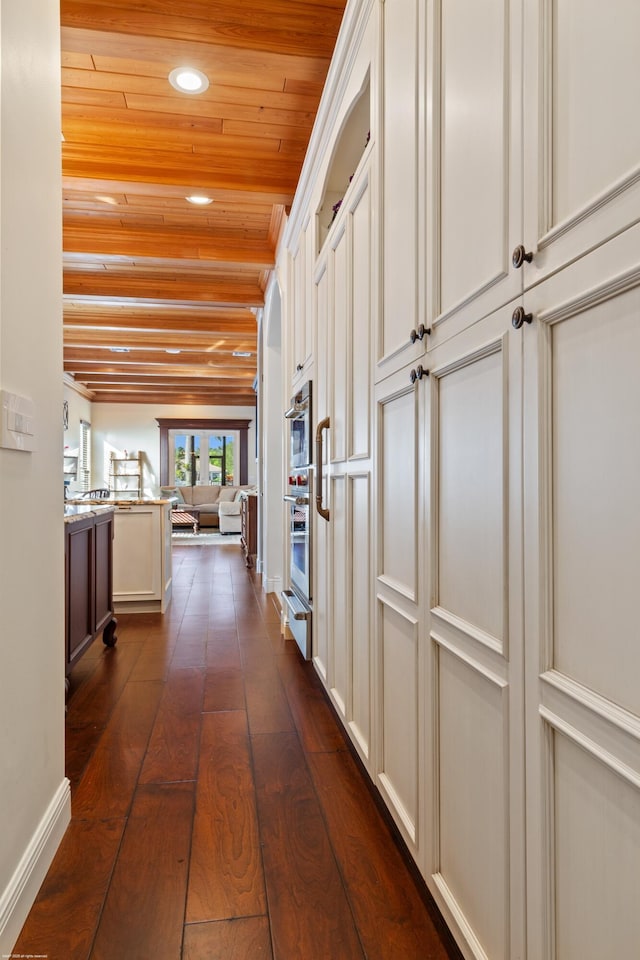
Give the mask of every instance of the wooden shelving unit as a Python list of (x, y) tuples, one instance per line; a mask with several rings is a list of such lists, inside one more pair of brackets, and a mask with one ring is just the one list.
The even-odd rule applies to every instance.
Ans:
[(111, 458), (110, 463), (109, 485), (112, 495), (126, 494), (134, 498), (141, 497), (142, 487), (141, 458), (139, 457)]

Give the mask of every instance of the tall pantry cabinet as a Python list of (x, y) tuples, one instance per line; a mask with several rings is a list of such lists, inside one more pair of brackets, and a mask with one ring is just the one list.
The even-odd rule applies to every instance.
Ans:
[(617, 0), (604, 13), (595, 0), (365, 0), (349, 4), (321, 112), (314, 162), (307, 163), (286, 238), (291, 252), (299, 241), (296, 223), (320, 231), (318, 209), (364, 88), (370, 109), (371, 134), (333, 225), (307, 249), (305, 280), (313, 349), (307, 365), (319, 389), (315, 420), (328, 416), (323, 484), (332, 519), (315, 521), (315, 663), (374, 782), (465, 955), (492, 960), (587, 960), (640, 953), (640, 697), (636, 680), (640, 663), (635, 597), (640, 551), (637, 481), (640, 469), (640, 126), (632, 121), (639, 82), (640, 6)]
[(312, 201), (315, 247), (313, 270), (309, 275), (315, 334), (315, 420), (328, 422), (322, 433), (324, 470), (313, 478), (329, 511), (329, 523), (315, 514), (314, 661), (366, 767), (371, 763), (372, 715), (373, 628), (371, 598), (373, 545), (373, 497), (372, 320), (378, 304), (375, 277), (378, 253), (375, 218), (377, 129), (374, 120), (374, 101), (378, 22), (377, 3), (361, 4), (353, 25), (355, 38), (333, 107), (331, 129), (336, 132), (318, 173)]

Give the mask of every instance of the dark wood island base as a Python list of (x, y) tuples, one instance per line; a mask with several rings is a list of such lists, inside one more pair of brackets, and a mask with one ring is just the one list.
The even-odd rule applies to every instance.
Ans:
[(114, 615), (113, 598), (113, 556), (114, 512), (113, 507), (67, 507), (65, 509), (65, 600), (66, 622), (65, 664), (67, 677), (75, 664), (101, 632), (105, 647), (113, 648), (117, 641), (116, 633), (117, 621)]

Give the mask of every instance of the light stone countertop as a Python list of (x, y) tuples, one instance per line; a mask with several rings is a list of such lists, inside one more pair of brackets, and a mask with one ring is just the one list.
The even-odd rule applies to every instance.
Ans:
[(64, 507), (64, 524), (71, 523), (108, 512), (114, 512), (114, 505), (103, 502), (99, 503), (97, 501), (93, 502), (67, 501)]
[(169, 498), (155, 498), (151, 497), (141, 498), (119, 498), (111, 497), (92, 500), (69, 497), (65, 502), (65, 505), (72, 505), (109, 506), (114, 507), (124, 505), (161, 505), (172, 502)]
[(166, 498), (144, 498), (132, 499), (132, 498), (84, 500), (71, 497), (64, 502), (64, 523), (77, 521), (93, 515), (98, 515), (107, 511), (115, 512), (115, 508), (123, 506), (128, 507), (138, 505), (163, 505), (172, 502)]

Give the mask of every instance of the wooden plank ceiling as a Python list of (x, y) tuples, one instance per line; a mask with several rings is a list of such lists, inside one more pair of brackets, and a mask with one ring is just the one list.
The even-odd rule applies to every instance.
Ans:
[[(284, 214), (294, 194), (345, 5), (343, 0), (104, 0), (61, 0), (62, 48), (62, 135), (64, 283), (64, 369), (99, 402), (254, 405), (257, 333), (255, 310), (262, 305)], [(172, 69), (185, 65), (201, 70), (209, 79), (209, 88), (196, 96), (175, 91), (167, 78)], [(195, 206), (185, 199), (194, 193), (212, 198), (207, 206)]]

